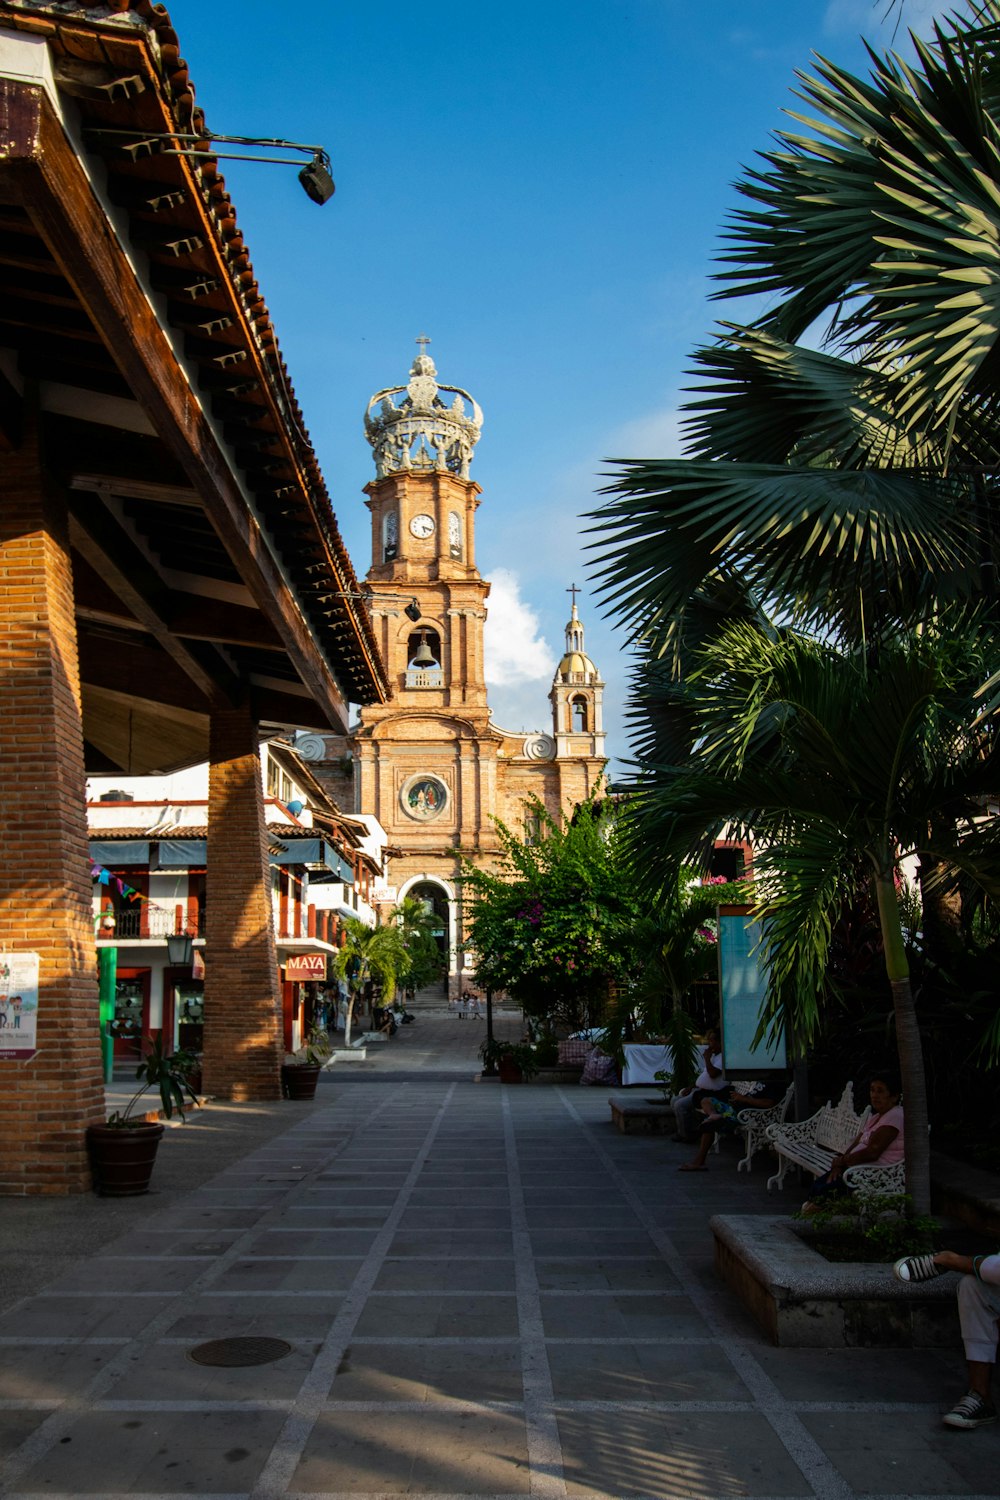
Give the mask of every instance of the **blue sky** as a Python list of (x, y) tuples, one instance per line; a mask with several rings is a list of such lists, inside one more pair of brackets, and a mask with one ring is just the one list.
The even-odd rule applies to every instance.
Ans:
[[(691, 349), (733, 305), (710, 306), (712, 263), (725, 217), (738, 204), (733, 181), (781, 124), (797, 68), (808, 67), (812, 51), (864, 72), (861, 33), (886, 46), (897, 21), (868, 0), (497, 0), (461, 7), (399, 3), (276, 5), (273, 0), (170, 0), (169, 8), (210, 130), (322, 143), (330, 153), (338, 194), (321, 209), (304, 198), (291, 168), (223, 164), (250, 254), (355, 567), (362, 577), (370, 562), (370, 534), (362, 487), (375, 473), (361, 423), (368, 396), (383, 386), (404, 383), (419, 332), (427, 332), (441, 381), (468, 389), (484, 409), (485, 423), (471, 472), (485, 492), (477, 521), (477, 562), (494, 584), (487, 644), (494, 718), (505, 729), (548, 727), (547, 694), (569, 612), (568, 585), (587, 582), (579, 515), (594, 506), (604, 458), (678, 454), (677, 413)], [(628, 671), (621, 640), (585, 592), (580, 601), (589, 650), (605, 676), (610, 752), (627, 755), (621, 712)], [(903, 22), (926, 34), (932, 17), (952, 9), (926, 0), (906, 0)]]

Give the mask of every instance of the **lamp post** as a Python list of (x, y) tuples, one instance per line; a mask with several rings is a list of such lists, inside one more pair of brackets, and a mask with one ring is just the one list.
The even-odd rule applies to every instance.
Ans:
[[(366, 591), (340, 591), (332, 595), (332, 597), (355, 600), (368, 601), (398, 602), (399, 595), (382, 592), (368, 590)], [(422, 612), (418, 599), (414, 596), (404, 608), (404, 613), (411, 622), (416, 623), (421, 619)]]
[[(170, 146), (159, 145), (159, 154), (181, 156), (199, 161), (232, 160), (301, 166), (298, 175), (301, 186), (311, 201), (323, 206), (335, 193), (335, 185), (331, 174), (329, 157), (323, 146), (302, 144), (275, 138), (258, 138), (207, 133), (163, 132), (124, 129), (119, 127), (92, 126), (87, 129), (90, 136), (126, 136), (138, 144), (153, 141), (159, 143), (170, 141)], [(311, 157), (304, 165), (296, 158), (239, 154), (212, 150), (210, 145), (215, 142), (265, 149), (285, 149), (301, 152)]]
[(492, 990), (488, 986), (486, 992), (486, 1055), (488, 1059), (482, 1071), (484, 1076), (494, 1077), (498, 1074), (492, 1051), (493, 1035), (493, 1023)]

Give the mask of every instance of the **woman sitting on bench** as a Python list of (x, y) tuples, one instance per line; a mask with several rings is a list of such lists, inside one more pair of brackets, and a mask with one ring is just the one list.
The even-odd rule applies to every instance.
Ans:
[(829, 1196), (846, 1193), (848, 1189), (841, 1179), (846, 1168), (869, 1163), (888, 1165), (904, 1157), (904, 1116), (900, 1102), (901, 1092), (898, 1080), (888, 1069), (872, 1073), (869, 1090), (872, 1113), (853, 1142), (842, 1155), (835, 1157), (828, 1170), (814, 1182), (809, 1198), (800, 1211), (808, 1215), (819, 1211), (821, 1200)]

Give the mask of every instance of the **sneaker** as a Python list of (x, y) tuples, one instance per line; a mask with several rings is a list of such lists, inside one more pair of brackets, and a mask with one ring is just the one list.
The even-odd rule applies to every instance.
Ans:
[(945, 1269), (934, 1262), (932, 1254), (904, 1257), (894, 1263), (893, 1270), (895, 1277), (905, 1283), (918, 1283), (928, 1281), (944, 1274)]
[(970, 1391), (956, 1403), (953, 1409), (943, 1416), (943, 1423), (951, 1428), (969, 1430), (994, 1423), (998, 1420), (997, 1411), (978, 1394)]

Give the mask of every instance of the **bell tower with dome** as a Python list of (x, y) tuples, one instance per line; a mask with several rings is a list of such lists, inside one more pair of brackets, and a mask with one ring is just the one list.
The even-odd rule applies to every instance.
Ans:
[(484, 422), (480, 407), (464, 389), (440, 383), (423, 334), (406, 384), (380, 389), (368, 403), (363, 426), (375, 460), (375, 478), (364, 488), (371, 517), (371, 562), (364, 584), (372, 593), (370, 612), (393, 692), (387, 704), (366, 706), (348, 736), (308, 735), (299, 747), (345, 811), (376, 816), (388, 836), (389, 864), (377, 901), (380, 917), (407, 895), (429, 902), (438, 916), (452, 994), (467, 982), (459, 882), (464, 861), (491, 866), (499, 856), (496, 819), (522, 835), (532, 828), (526, 800), (535, 795), (556, 816), (586, 798), (604, 773), (603, 684), (585, 649), (575, 590), (564, 654), (551, 689), (552, 731), (506, 731), (491, 721), (484, 670), (484, 635), (490, 586), (475, 566), (475, 519), (482, 492), (468, 472)]
[(584, 650), (584, 629), (577, 612), (576, 595), (579, 591), (574, 584), (568, 591), (572, 596), (571, 617), (565, 629), (565, 652), (557, 668), (550, 693), (557, 758), (579, 756), (605, 758), (605, 734), (603, 724), (603, 682), (596, 667)]

